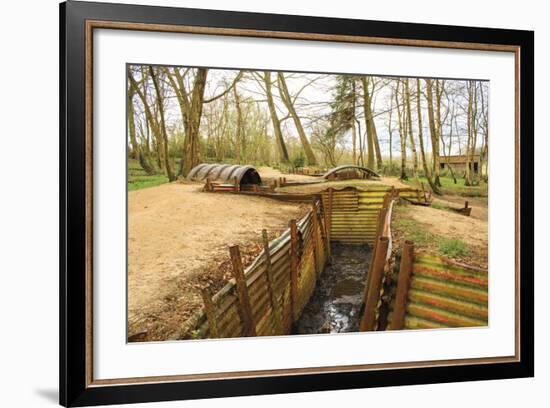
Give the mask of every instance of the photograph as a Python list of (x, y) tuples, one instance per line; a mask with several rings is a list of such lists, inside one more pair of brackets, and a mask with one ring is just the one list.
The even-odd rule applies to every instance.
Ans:
[[(508, 23), (470, 26), (467, 19), (450, 23), (442, 13), (432, 22), (407, 22), (392, 13), (381, 19), (371, 14), (372, 7), (350, 18), (285, 11), (210, 9), (155, 5), (70, 1), (60, 4), (59, 137), (59, 401), (66, 407), (251, 396), (388, 387), (422, 385), (534, 377), (534, 185), (534, 32)], [(34, 206), (35, 192), (27, 187), (32, 198), (18, 200)], [(379, 390), (381, 401), (388, 398), (387, 391)]]
[(489, 326), (489, 251), (488, 216), (490, 169), (489, 141), (499, 142), (489, 131), (490, 81), (486, 78), (409, 77), (370, 73), (309, 72), (149, 64), (145, 62), (127, 62), (126, 71), (126, 111), (126, 135), (110, 134), (114, 138), (126, 137), (127, 225), (127, 342), (161, 342), (262, 336), (325, 335), (371, 331), (445, 329)]

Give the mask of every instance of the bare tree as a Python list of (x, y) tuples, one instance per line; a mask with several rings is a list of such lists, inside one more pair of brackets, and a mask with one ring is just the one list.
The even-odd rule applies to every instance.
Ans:
[(405, 103), (406, 111), (406, 121), (408, 130), (409, 138), (413, 159), (413, 175), (416, 179), (418, 176), (418, 158), (413, 133), (411, 111), (410, 102), (409, 81), (407, 77), (403, 82), (404, 93), (405, 99), (406, 105)]
[(128, 118), (128, 130), (133, 154), (135, 158), (140, 164), (146, 173), (150, 175), (155, 173), (154, 168), (150, 164), (146, 156), (142, 151), (140, 144), (137, 140), (136, 133), (135, 118), (134, 103), (133, 99), (135, 92), (134, 87), (129, 87), (127, 91), (127, 102), (128, 110), (127, 114)]
[[(308, 164), (313, 165), (317, 165), (317, 160), (307, 138), (300, 118), (295, 109), (293, 99), (289, 92), (284, 74), (281, 72), (277, 73), (278, 78), (279, 92), (281, 99), (292, 117), (301, 142)], [(294, 98), (295, 101), (296, 96)]]
[(399, 98), (399, 86), (401, 80), (397, 79), (395, 88), (394, 97), (395, 97), (398, 120), (398, 126), (400, 138), (401, 158), (401, 165), (400, 180), (407, 180), (408, 178), (406, 172), (406, 160), (407, 156), (406, 147), (406, 131), (404, 128)]
[(281, 162), (287, 163), (290, 162), (288, 153), (284, 139), (282, 135), (281, 124), (279, 119), (277, 113), (272, 91), (272, 87), (271, 74), (269, 71), (264, 71), (264, 82), (267, 101), (274, 131), (280, 158)]
[(372, 169), (381, 166), (381, 157), (375, 156), (375, 140), (377, 141), (376, 127), (374, 121), (371, 104), (372, 99), (370, 93), (369, 84), (369, 80), (367, 76), (362, 77), (363, 93), (363, 104), (366, 127), (367, 143), (367, 167)]
[(156, 70), (151, 66), (149, 66), (149, 73), (151, 77), (156, 94), (156, 99), (160, 118), (160, 122), (159, 131), (163, 141), (164, 157), (165, 165), (167, 176), (170, 182), (175, 180), (175, 176), (172, 171), (168, 150), (168, 138), (166, 130), (164, 107), (163, 95), (161, 91), (157, 77)]
[(420, 78), (416, 80), (417, 92), (417, 106), (418, 126), (419, 132), (418, 136), (421, 153), (422, 161), (425, 175), (432, 191), (436, 194), (440, 195), (441, 193), (438, 186), (435, 183), (427, 163), (424, 145), (423, 136), (422, 112), (421, 105)]
[(428, 107), (428, 117), (431, 140), (433, 160), (433, 181), (436, 186), (440, 187), (441, 185), (439, 177), (440, 177), (440, 161), (439, 140), (438, 127), (436, 123), (434, 112), (433, 84), (431, 79), (426, 79), (426, 88)]

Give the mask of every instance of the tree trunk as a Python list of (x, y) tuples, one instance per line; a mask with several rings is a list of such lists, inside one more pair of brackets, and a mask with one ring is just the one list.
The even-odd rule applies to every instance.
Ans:
[(392, 107), (393, 101), (393, 90), (392, 88), (392, 93), (390, 96), (390, 101), (389, 116), (388, 123), (389, 145), (389, 164), (390, 170), (393, 166), (393, 139), (392, 141), (393, 135), (393, 126), (392, 122), (393, 106)]
[(404, 132), (401, 113), (399, 97), (399, 86), (400, 80), (396, 80), (398, 81), (396, 85), (395, 98), (398, 117), (398, 126), (400, 138), (401, 158), (401, 167), (400, 180), (407, 180), (408, 178), (406, 174), (406, 133)]
[(417, 108), (418, 124), (419, 132), (418, 137), (424, 171), (430, 187), (435, 194), (441, 195), (439, 188), (435, 183), (430, 172), (429, 168), (427, 164), (424, 146), (423, 137), (422, 113), (421, 108), (421, 100), (420, 83), (420, 79), (416, 79), (417, 87)]
[(453, 107), (453, 111), (451, 114), (451, 119), (449, 129), (449, 144), (447, 152), (447, 154), (445, 154), (446, 148), (444, 140), (442, 134), (441, 137), (442, 149), (444, 157), (446, 160), (447, 166), (455, 184), (457, 184), (457, 180), (452, 165), (451, 167), (449, 158), (451, 154), (452, 149), (453, 137), (453, 125), (454, 109)]
[(234, 93), (235, 103), (237, 114), (236, 132), (235, 147), (235, 153), (237, 162), (241, 164), (242, 144), (242, 112), (240, 104), (240, 100), (237, 88), (235, 85), (233, 89)]
[(412, 124), (412, 117), (411, 115), (410, 100), (409, 83), (408, 78), (404, 80), (403, 86), (405, 90), (406, 109), (409, 138), (413, 159), (413, 175), (416, 179), (418, 176), (418, 158), (415, 144), (414, 140)]
[(157, 102), (160, 118), (160, 133), (162, 137), (163, 142), (164, 154), (165, 165), (167, 176), (170, 182), (174, 181), (175, 177), (172, 171), (170, 161), (168, 150), (168, 140), (165, 123), (164, 106), (163, 96), (160, 90), (158, 82), (155, 71), (152, 66), (149, 66), (150, 73), (157, 96)]
[(468, 186), (472, 185), (471, 175), (470, 170), (470, 150), (472, 131), (472, 116), (473, 94), (472, 88), (473, 84), (473, 81), (469, 81), (467, 84), (468, 90), (468, 100), (467, 123), (467, 133), (466, 156), (465, 181), (465, 185)]
[(433, 85), (431, 79), (426, 79), (427, 100), (428, 104), (428, 114), (430, 134), (431, 138), (433, 161), (433, 170), (434, 184), (440, 187), (441, 185), (439, 178), (440, 170), (440, 164), (439, 137), (435, 121), (434, 109), (433, 92)]
[[(472, 167), (475, 160), (475, 152), (477, 144), (478, 125), (477, 120), (478, 110), (477, 85), (474, 81), (474, 102), (472, 120), (472, 125), (473, 137), (471, 151), (471, 159)], [(478, 175), (474, 171), (473, 178), (473, 184), (475, 185), (479, 184), (479, 179)], [(478, 171), (479, 173), (479, 168)]]
[(377, 168), (375, 161), (375, 144), (374, 142), (376, 128), (373, 124), (373, 120), (370, 105), (370, 99), (368, 86), (368, 82), (366, 77), (362, 77), (363, 93), (363, 106), (365, 119), (367, 140), (367, 167), (371, 169)]
[(165, 164), (162, 155), (163, 141), (160, 133), (159, 126), (144, 94), (138, 86), (129, 69), (127, 74), (131, 89), (137, 94), (142, 102), (146, 116), (146, 120), (153, 132), (155, 144), (155, 150), (157, 154), (157, 164), (159, 168), (162, 168), (161, 164)]
[(277, 145), (279, 154), (280, 161), (284, 163), (288, 163), (290, 162), (288, 153), (285, 142), (282, 135), (279, 118), (278, 118), (272, 92), (271, 73), (268, 71), (264, 71), (264, 79), (266, 91), (266, 96), (267, 100), (273, 127)]
[(356, 118), (355, 112), (356, 108), (356, 84), (354, 79), (352, 82), (352, 109), (353, 113), (352, 124), (352, 161), (354, 165), (358, 165), (357, 156), (357, 141)]
[(317, 165), (317, 160), (312, 149), (310, 144), (307, 138), (301, 122), (301, 120), (296, 111), (293, 103), (290, 96), (284, 75), (283, 73), (279, 72), (278, 74), (279, 92), (282, 100), (289, 112), (292, 117), (300, 139), (307, 161), (309, 165)]
[(141, 166), (147, 174), (151, 175), (155, 173), (154, 170), (149, 163), (147, 159), (141, 150), (141, 147), (136, 138), (135, 116), (133, 98), (134, 92), (133, 87), (129, 87), (128, 92), (128, 98), (127, 102), (128, 110), (127, 114), (128, 116), (128, 128), (130, 140), (135, 159), (139, 162)]

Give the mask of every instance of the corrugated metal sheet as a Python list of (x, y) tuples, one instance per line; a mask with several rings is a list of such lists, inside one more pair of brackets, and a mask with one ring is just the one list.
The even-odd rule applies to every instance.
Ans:
[[(366, 167), (359, 166), (353, 165), (342, 165), (329, 170), (322, 177), (326, 179), (332, 177), (338, 178), (338, 174), (351, 173), (355, 171), (358, 175), (360, 174), (365, 177), (357, 177), (360, 178), (368, 178), (372, 176), (380, 178), (380, 175), (374, 171)], [(349, 179), (350, 177), (345, 176), (344, 178)]]
[(239, 183), (254, 184), (261, 184), (261, 177), (255, 168), (250, 165), (209, 164), (202, 163), (196, 166), (189, 172), (187, 179), (191, 181), (205, 181), (208, 177), (212, 182), (216, 181), (224, 183), (234, 183), (235, 177)]
[[(258, 336), (285, 334), (290, 332), (292, 321), (292, 315), (290, 293), (290, 250), (291, 246), (290, 229), (286, 229), (280, 236), (269, 243), (269, 247), (273, 276), (273, 290), (282, 315), (282, 325), (277, 327), (277, 313), (272, 307), (267, 274), (267, 266), (265, 252), (261, 251), (254, 261), (245, 269), (246, 284), (250, 298), (253, 318), (256, 325), (256, 332)], [(313, 222), (314, 211), (310, 211), (297, 222), (298, 240), (298, 300), (297, 307), (300, 312), (307, 303), (313, 291), (317, 278), (316, 270), (323, 270), (327, 257), (327, 250), (323, 235), (323, 222)], [(235, 281), (231, 280), (228, 284), (212, 297), (216, 312), (216, 324), (219, 337), (240, 337), (242, 333), (242, 324), (239, 312), (239, 302), (236, 292)], [(210, 336), (210, 330), (206, 315), (202, 313), (196, 319), (194, 324), (188, 331), (198, 337), (204, 338)], [(317, 213), (321, 212), (319, 201), (315, 207)], [(315, 265), (315, 252), (317, 256), (318, 266)], [(318, 230), (314, 233), (313, 228), (314, 224)]]
[[(390, 186), (373, 186), (363, 190), (351, 187), (340, 190), (332, 189), (332, 210), (330, 222), (331, 241), (347, 244), (355, 244), (359, 245), (367, 243), (372, 244), (375, 238), (379, 212), (383, 205), (386, 193), (392, 189)], [(329, 208), (329, 189), (321, 192), (323, 200), (323, 208)]]
[(488, 271), (456, 263), (448, 259), (424, 253), (417, 253), (414, 259), (406, 308), (405, 323), (405, 329), (414, 329), (448, 327), (461, 327), (484, 326), (488, 325)]

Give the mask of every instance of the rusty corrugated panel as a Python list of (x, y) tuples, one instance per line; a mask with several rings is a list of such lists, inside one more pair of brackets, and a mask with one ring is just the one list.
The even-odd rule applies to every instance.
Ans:
[(423, 253), (415, 254), (406, 310), (405, 328), (412, 329), (444, 327), (461, 327), (484, 326), (488, 325), (488, 271), (465, 265), (459, 264), (445, 258)]

